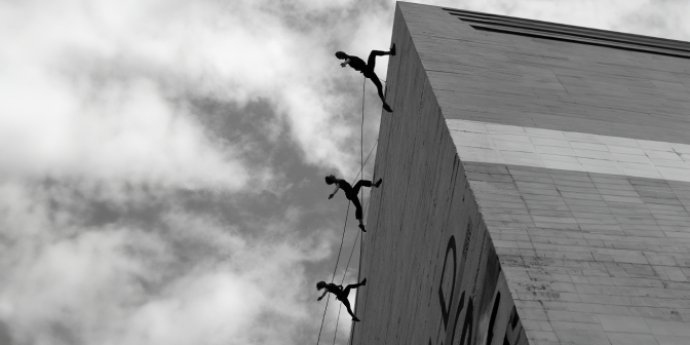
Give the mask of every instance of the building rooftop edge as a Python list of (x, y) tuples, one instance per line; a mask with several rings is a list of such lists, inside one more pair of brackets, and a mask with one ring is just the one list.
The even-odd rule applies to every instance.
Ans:
[(501, 15), (444, 7), (438, 7), (478, 30), (498, 32), (504, 34), (512, 34), (549, 39), (553, 39), (588, 44), (667, 55), (685, 58), (690, 58), (690, 42), (656, 37), (591, 28), (524, 18)]

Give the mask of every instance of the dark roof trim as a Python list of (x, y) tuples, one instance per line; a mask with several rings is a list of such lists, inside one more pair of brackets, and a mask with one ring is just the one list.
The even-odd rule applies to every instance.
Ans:
[(681, 41), (601, 30), (520, 18), (446, 8), (442, 8), (447, 12), (463, 21), (468, 22), (474, 29), (510, 34), (549, 39), (602, 46), (621, 49), (659, 54), (686, 58), (690, 58), (690, 43)]

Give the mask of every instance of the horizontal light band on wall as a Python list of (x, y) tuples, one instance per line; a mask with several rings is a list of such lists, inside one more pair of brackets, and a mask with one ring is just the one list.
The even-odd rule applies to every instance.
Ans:
[(517, 165), (575, 171), (633, 176), (690, 182), (690, 145), (592, 134), (516, 126), (465, 120), (450, 119), (446, 121), (461, 160), (477, 162)]
[(686, 58), (690, 58), (690, 43), (681, 41), (601, 30), (520, 18), (444, 8), (447, 12), (463, 21), (468, 23), (475, 29), (494, 32), (570, 42), (594, 45), (627, 50), (652, 53)]

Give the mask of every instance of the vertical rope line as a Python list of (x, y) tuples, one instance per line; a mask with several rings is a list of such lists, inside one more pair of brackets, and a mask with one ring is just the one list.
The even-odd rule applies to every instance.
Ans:
[(348, 206), (347, 206), (344, 224), (343, 230), (341, 238), (341, 241), (335, 266), (333, 272), (331, 282), (333, 282), (335, 278), (336, 273), (342, 249), (346, 230), (347, 223), (347, 219), (349, 214), (349, 210), (351, 203), (352, 202), (348, 202)]
[[(346, 273), (349, 268), (350, 263), (353, 256), (354, 250), (356, 246), (357, 240), (361, 238), (359, 237), (361, 233), (362, 232), (358, 232), (353, 246), (346, 265)], [(352, 343), (352, 335), (354, 330), (354, 326), (351, 326), (350, 332), (348, 336), (348, 339), (346, 343), (347, 344), (351, 345)], [(363, 237), (360, 241), (360, 252), (362, 249), (362, 245)], [(341, 281), (341, 286), (343, 283), (345, 278), (344, 274), (343, 277)], [(366, 204), (362, 204), (363, 209), (366, 209)], [(360, 259), (361, 261), (361, 256)]]
[(340, 303), (337, 316), (335, 328), (333, 340), (333, 345), (335, 345), (336, 340), (338, 331), (339, 319), (339, 318), (341, 311), (342, 307), (342, 303)]
[[(339, 249), (335, 266), (333, 272), (331, 282), (334, 281), (341, 253), (346, 229), (350, 206), (351, 202), (348, 202), (348, 205), (346, 211), (344, 225)], [(319, 345), (321, 334), (322, 332), (329, 301), (330, 299), (330, 295), (325, 306), (317, 339), (316, 345)]]
[[(346, 267), (346, 272), (349, 267), (350, 262), (353, 256), (354, 251), (356, 243), (359, 238), (360, 233), (358, 233), (356, 238), (355, 239), (355, 245), (353, 245)], [(351, 327), (350, 332), (348, 336), (347, 344), (351, 345), (352, 343), (352, 336), (354, 329), (354, 322), (352, 327), (351, 325)], [(360, 241), (360, 250), (361, 252), (363, 238)], [(343, 275), (343, 280), (341, 281), (341, 285), (343, 284), (345, 277), (345, 275)], [(363, 207), (365, 207), (364, 204)], [(361, 256), (360, 259), (361, 261)], [(359, 296), (359, 291), (358, 294)]]
[[(364, 165), (363, 148), (364, 129), (365, 113), (365, 98), (366, 82), (366, 78), (363, 78), (362, 93), (361, 119), (360, 134), (360, 178), (364, 180), (363, 169)], [(360, 232), (358, 232), (354, 241), (350, 255), (347, 262), (346, 267), (341, 284), (342, 285), (348, 270), (357, 241), (360, 237)], [(360, 192), (360, 196), (362, 207), (362, 219), (364, 219), (365, 200), (364, 199), (364, 192), (361, 188)], [(348, 343), (352, 342), (351, 341), (351, 334), (354, 328), (354, 323), (352, 323), (350, 331), (350, 335), (348, 338)], [(333, 345), (335, 345), (335, 335), (334, 340)], [(337, 333), (337, 326), (336, 328), (336, 335)], [(338, 316), (341, 314), (339, 312)]]
[[(363, 149), (363, 136), (364, 120), (365, 100), (366, 78), (363, 78), (361, 115), (360, 138), (360, 170), (359, 175), (363, 180), (363, 168), (364, 164)], [(349, 212), (350, 202), (348, 204), (341, 241), (336, 262), (331, 281), (334, 282), (342, 250)], [(347, 264), (341, 282), (342, 285), (346, 276), (353, 254), (357, 241), (361, 233), (358, 232), (354, 242), (352, 250), (349, 256)], [(325, 306), (319, 331), (316, 345), (319, 345), (321, 335), (330, 298), (328, 298)], [(340, 305), (337, 316), (333, 342), (334, 345), (336, 341), (340, 314), (342, 309), (342, 305)], [(364, 206), (364, 191), (360, 189), (360, 198)], [(373, 146), (368, 156), (370, 155), (374, 148)], [(352, 341), (348, 338), (348, 342)]]
[[(363, 137), (364, 115), (364, 105), (366, 78), (365, 78), (363, 83), (362, 102), (362, 117), (360, 135), (360, 163), (361, 161), (360, 175), (363, 179), (363, 166), (369, 159), (374, 149), (378, 143), (378, 136), (374, 144), (368, 153), (365, 163), (362, 159), (363, 155)], [(346, 266), (345, 273), (349, 269), (349, 267), (354, 251), (357, 241), (360, 235), (360, 232), (358, 232), (356, 237), (349, 257)], [(354, 326), (351, 326), (350, 332), (348, 336), (347, 344), (352, 345), (352, 337), (354, 330)], [(362, 203), (363, 213), (366, 208), (366, 204), (363, 199), (363, 190), (362, 193)], [(360, 242), (360, 252), (363, 248), (362, 243), (363, 239)], [(343, 284), (345, 277), (344, 273), (341, 285)], [(334, 338), (334, 345), (335, 345), (335, 336)], [(373, 181), (373, 175), (372, 178)]]
[[(363, 136), (364, 120), (365, 100), (366, 78), (363, 78), (362, 93), (361, 119), (360, 134), (360, 170), (359, 175), (361, 179), (364, 179), (363, 170), (364, 163), (363, 150)], [(341, 286), (344, 282), (355, 247), (360, 234), (360, 232), (358, 232), (353, 244), (351, 252), (345, 269), (343, 275), (341, 282)], [(336, 340), (337, 336), (339, 320), (342, 304), (341, 304), (337, 315), (335, 333), (334, 331), (333, 345), (335, 345)], [(360, 198), (362, 205), (364, 205), (364, 189), (360, 189)], [(364, 218), (364, 206), (362, 207), (362, 218)]]
[[(351, 252), (348, 259), (346, 267), (346, 272), (349, 267), (349, 265), (353, 256), (354, 250), (356, 246), (357, 242), (358, 238), (359, 240), (360, 233), (357, 233)], [(344, 273), (342, 280), (341, 281), (341, 285), (344, 283), (345, 275)]]
[[(363, 78), (362, 95), (361, 119), (360, 136), (360, 175), (362, 179), (364, 178), (363, 171), (364, 160), (363, 157), (363, 137), (364, 119), (365, 97), (366, 78)], [(364, 193), (362, 189), (361, 194), (362, 203), (364, 203)]]
[(328, 306), (330, 300), (330, 296), (327, 295), (327, 301), (325, 305), (324, 311), (322, 317), (321, 324), (320, 326), (316, 344), (317, 345), (319, 344), (323, 326)]

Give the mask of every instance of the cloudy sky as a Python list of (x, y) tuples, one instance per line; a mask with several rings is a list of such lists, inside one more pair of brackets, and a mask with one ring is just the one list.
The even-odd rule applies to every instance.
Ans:
[[(394, 2), (387, 0), (196, 0), (67, 0), (35, 1), (0, 0), (0, 137), (0, 345), (39, 344), (171, 345), (180, 344), (315, 344), (325, 301), (316, 302), (315, 281), (331, 279), (347, 204), (342, 194), (326, 203), (331, 188), (322, 181), (330, 171), (351, 180), (358, 173), (362, 80), (359, 74), (341, 68), (332, 54), (337, 49), (366, 57), (370, 49), (386, 49), (390, 43)], [(683, 0), (468, 0), (464, 1), (422, 1), (426, 3), (690, 41), (690, 2)], [(381, 111), (374, 89), (367, 84), (364, 141), (365, 155), (375, 145)], [(358, 248), (353, 246), (358, 230), (351, 216), (337, 279), (355, 280)], [(338, 308), (329, 308), (321, 342), (332, 343)], [(344, 344), (350, 322), (343, 310), (337, 343)], [(380, 60), (376, 71), (385, 78), (386, 58)], [(345, 261), (354, 247), (355, 258), (345, 273)], [(364, 175), (370, 179), (374, 159), (369, 160)]]

